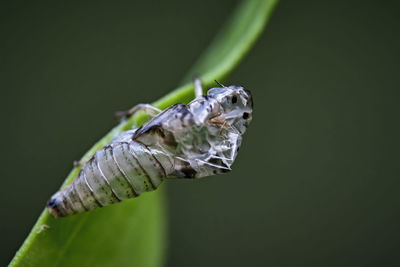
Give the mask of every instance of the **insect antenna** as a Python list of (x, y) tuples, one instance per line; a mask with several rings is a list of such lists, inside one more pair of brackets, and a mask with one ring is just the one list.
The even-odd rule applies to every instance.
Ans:
[(216, 83), (222, 87), (226, 88), (225, 87), (227, 86), (225, 86), (216, 80), (215, 81)]

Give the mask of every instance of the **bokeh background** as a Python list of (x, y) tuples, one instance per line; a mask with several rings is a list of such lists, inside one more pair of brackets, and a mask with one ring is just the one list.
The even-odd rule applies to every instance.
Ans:
[[(398, 1), (288, 1), (280, 2), (265, 32), (243, 63), (235, 70), (226, 83), (243, 85), (252, 90), (255, 100), (254, 120), (246, 136), (232, 173), (196, 181), (170, 181), (166, 187), (169, 213), (169, 234), (166, 266), (397, 266), (400, 262), (400, 213), (399, 114), (400, 6)], [(0, 3), (1, 163), (1, 212), (0, 265), (6, 265), (24, 240), (51, 194), (56, 191), (77, 159), (116, 123), (113, 119), (114, 111), (128, 108), (137, 103), (152, 102), (176, 87), (186, 72), (205, 48), (238, 1), (190, 1), (172, 0), (168, 1), (95, 2), (91, 3), (12, 1)]]

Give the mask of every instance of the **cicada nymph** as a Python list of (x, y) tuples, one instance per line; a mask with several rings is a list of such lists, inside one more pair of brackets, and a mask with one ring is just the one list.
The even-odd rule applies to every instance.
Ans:
[(71, 184), (65, 187), (53, 195), (48, 203), (48, 210), (53, 217), (63, 217), (91, 210), (119, 202), (125, 199), (136, 197), (145, 192), (154, 191), (166, 178), (185, 178), (192, 179), (204, 177), (230, 171), (242, 141), (242, 136), (246, 130), (252, 118), (253, 103), (251, 93), (247, 90), (240, 86), (225, 86), (209, 89), (207, 95), (203, 95), (200, 80), (195, 78), (194, 84), (196, 98), (187, 105), (181, 104), (176, 104), (162, 111), (155, 107), (148, 104), (140, 104), (121, 115), (130, 116), (139, 111), (143, 111), (153, 117), (141, 127), (132, 129), (119, 134), (106, 146), (98, 150), (90, 160), (82, 165), (81, 171)]

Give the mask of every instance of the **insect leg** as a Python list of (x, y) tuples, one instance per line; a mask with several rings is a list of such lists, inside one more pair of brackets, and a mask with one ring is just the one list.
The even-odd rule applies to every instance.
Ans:
[(201, 166), (196, 176), (196, 178), (199, 178), (216, 174), (221, 173), (229, 172), (232, 169), (228, 166), (230, 165), (224, 166), (221, 161), (221, 163), (213, 163), (198, 159), (199, 160), (196, 160), (198, 164), (201, 164)]
[(148, 104), (139, 104), (126, 111), (119, 111), (115, 113), (116, 120), (117, 119), (128, 118), (135, 114), (136, 113), (142, 111), (146, 113), (148, 115), (152, 116), (152, 117), (157, 115), (157, 114), (161, 112), (162, 111), (158, 108), (152, 105)]
[(195, 96), (196, 98), (202, 95), (203, 93), (202, 85), (201, 82), (200, 78), (196, 77), (194, 79), (194, 84)]

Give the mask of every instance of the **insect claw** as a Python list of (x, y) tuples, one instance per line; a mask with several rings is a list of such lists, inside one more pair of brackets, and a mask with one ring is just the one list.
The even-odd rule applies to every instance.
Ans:
[(43, 226), (42, 224), (37, 232), (37, 234), (39, 234), (45, 230), (50, 228), (51, 227), (45, 224), (43, 224)]
[(115, 119), (119, 121), (127, 117), (128, 117), (128, 112), (126, 111), (118, 111), (114, 113), (114, 115)]
[(75, 168), (83, 166), (81, 165), (83, 164), (79, 161), (74, 160), (73, 163), (73, 165)]

